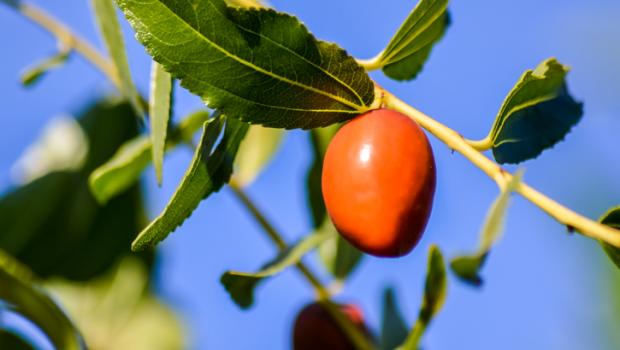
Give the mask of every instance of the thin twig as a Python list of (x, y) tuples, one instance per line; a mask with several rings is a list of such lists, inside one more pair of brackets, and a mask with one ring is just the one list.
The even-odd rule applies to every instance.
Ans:
[(113, 83), (116, 88), (120, 88), (120, 82), (115, 67), (107, 57), (98, 51), (95, 47), (75, 33), (66, 25), (43, 10), (34, 5), (21, 2), (14, 3), (0, 0), (20, 13), (29, 20), (50, 33), (58, 39), (61, 46), (70, 48), (81, 55), (96, 68), (100, 71)]
[[(300, 261), (295, 265), (298, 270), (314, 288), (318, 298), (326, 308), (329, 313), (333, 316), (356, 346), (359, 350), (369, 350), (375, 348), (369, 342), (368, 338), (343, 314), (338, 306), (331, 300), (329, 291), (311, 271), (304, 263)], [(280, 251), (285, 251), (288, 247), (281, 234), (278, 232), (244, 190), (234, 179), (230, 179), (229, 186), (235, 195), (260, 225), (269, 238), (276, 244)]]

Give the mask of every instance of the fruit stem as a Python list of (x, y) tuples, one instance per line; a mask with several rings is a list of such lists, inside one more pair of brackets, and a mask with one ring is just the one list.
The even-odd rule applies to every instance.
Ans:
[[(314, 288), (318, 299), (342, 328), (358, 350), (370, 350), (375, 348), (370, 343), (367, 338), (342, 312), (338, 306), (331, 300), (331, 296), (329, 291), (314, 274), (303, 262), (299, 261), (296, 265), (297, 269)], [(234, 178), (229, 181), (229, 186), (237, 198), (244, 206), (258, 223), (267, 235), (281, 252), (289, 248), (282, 236), (268, 220), (262, 212), (248, 195), (240, 184)]]
[(63, 23), (36, 6), (19, 1), (0, 0), (3, 3), (16, 10), (29, 20), (50, 33), (59, 40), (61, 46), (73, 50), (81, 55), (88, 61), (105, 75), (114, 85), (118, 90), (120, 87), (120, 82), (118, 75), (114, 66), (106, 56), (102, 54), (91, 44), (76, 34)]
[[(414, 108), (387, 91), (384, 91), (383, 100), (386, 106), (407, 115), (444, 143), (451, 149), (460, 153), (491, 178), (502, 188), (512, 179), (513, 175), (481, 153), (475, 143), (473, 145), (460, 134), (432, 118)], [(584, 235), (594, 239), (603, 241), (620, 248), (620, 231), (587, 218), (569, 209), (522, 182), (517, 187), (515, 191), (534, 204), (555, 219), (564, 225), (572, 228)]]

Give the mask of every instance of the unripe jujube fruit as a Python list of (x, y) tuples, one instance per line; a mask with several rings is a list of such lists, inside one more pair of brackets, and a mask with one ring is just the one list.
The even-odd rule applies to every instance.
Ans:
[[(355, 350), (356, 348), (329, 312), (320, 303), (312, 303), (303, 308), (298, 315), (294, 325), (293, 338), (293, 350)], [(348, 304), (339, 306), (344, 315), (350, 319), (364, 334), (369, 335), (368, 331), (364, 324), (363, 316), (360, 309), (354, 305)]]
[(376, 109), (360, 115), (343, 126), (336, 134), (328, 147), (323, 163), (322, 190), (327, 211), (339, 233), (354, 246), (368, 254), (387, 257), (397, 257), (409, 253), (418, 242), (423, 232), (431, 212), (436, 180), (435, 164), (431, 147), (424, 133), (416, 122), (401, 113), (386, 109)]

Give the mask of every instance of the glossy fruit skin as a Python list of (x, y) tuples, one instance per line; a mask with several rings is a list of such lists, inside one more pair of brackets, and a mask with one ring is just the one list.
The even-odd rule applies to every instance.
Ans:
[(398, 257), (409, 253), (420, 240), (431, 212), (436, 182), (436, 169), (432, 150), (425, 134), (415, 121), (398, 112), (386, 109), (376, 109), (360, 115), (343, 126), (336, 134), (329, 145), (324, 159), (322, 177), (322, 191), (327, 211), (339, 233), (348, 241), (363, 252), (380, 257)]
[[(315, 302), (308, 305), (303, 308), (298, 315), (294, 325), (293, 336), (293, 350), (356, 350), (355, 346), (353, 345), (344, 331), (339, 326), (328, 311), (320, 304)], [(368, 331), (364, 323), (363, 316), (360, 309), (356, 305), (347, 304), (345, 305), (340, 305), (341, 310), (364, 334), (369, 335)]]

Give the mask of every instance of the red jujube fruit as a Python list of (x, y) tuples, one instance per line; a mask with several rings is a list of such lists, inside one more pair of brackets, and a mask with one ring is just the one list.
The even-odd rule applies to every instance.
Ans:
[(336, 134), (329, 145), (324, 159), (322, 177), (322, 191), (327, 211), (339, 233), (348, 241), (363, 252), (377, 256), (396, 257), (404, 255), (411, 251), (419, 241), (431, 212), (436, 180), (436, 173), (433, 153), (425, 134), (415, 121), (398, 112), (386, 109), (376, 109), (363, 114), (346, 123)]
[[(298, 315), (294, 325), (293, 336), (293, 350), (355, 350), (356, 348), (331, 314), (319, 303), (312, 303), (303, 308)], [(350, 319), (365, 335), (369, 335), (367, 328), (365, 326), (362, 313), (358, 307), (350, 304), (339, 306), (344, 315)]]

